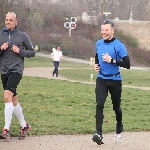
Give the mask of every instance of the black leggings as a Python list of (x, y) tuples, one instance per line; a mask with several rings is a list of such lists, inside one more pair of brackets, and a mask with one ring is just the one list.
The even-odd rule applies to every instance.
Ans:
[(116, 115), (116, 119), (117, 123), (121, 123), (122, 121), (122, 111), (120, 106), (121, 102), (122, 85), (122, 81), (118, 80), (106, 80), (99, 78), (97, 78), (96, 81), (96, 87), (95, 91), (96, 95), (96, 128), (97, 132), (102, 132), (102, 127), (104, 116), (103, 114), (104, 104), (108, 95), (108, 90), (110, 94), (113, 106), (113, 110), (114, 110)]

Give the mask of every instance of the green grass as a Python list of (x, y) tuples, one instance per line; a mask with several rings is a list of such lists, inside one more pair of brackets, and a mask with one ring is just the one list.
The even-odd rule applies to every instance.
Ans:
[[(94, 95), (95, 85), (93, 84), (90, 85), (77, 82), (73, 83), (68, 81), (54, 80), (44, 78), (32, 77), (28, 77), (24, 76), (19, 85), (17, 91), (20, 103), (23, 109), (24, 114), (26, 119), (32, 126), (32, 135), (59, 134), (93, 134), (95, 131), (95, 93)], [(124, 124), (124, 131), (150, 131), (150, 119), (148, 114), (150, 114), (150, 100), (149, 102), (150, 93), (149, 91), (139, 90), (137, 89), (123, 88), (122, 99), (123, 120)], [(71, 68), (73, 67), (77, 69), (65, 70), (64, 72), (60, 72), (62, 76), (65, 73), (67, 77), (79, 80), (86, 81), (85, 79), (89, 80), (89, 75), (87, 78), (86, 74), (91, 73), (92, 67), (82, 64), (78, 64), (70, 62), (68, 64)], [(112, 104), (109, 95), (105, 104), (104, 115), (105, 115), (103, 127), (104, 132), (114, 132), (116, 123), (115, 119), (115, 115), (112, 109)], [(145, 78), (148, 82), (148, 71), (138, 71), (135, 73), (130, 70), (129, 72), (123, 71), (125, 83), (128, 83), (128, 77), (133, 85), (136, 84), (135, 77), (138, 78), (139, 84), (141, 86), (146, 85)], [(27, 61), (25, 65), (29, 67), (40, 64), (40, 67), (52, 63), (49, 59), (40, 58), (42, 61), (38, 62), (38, 58), (34, 58)], [(0, 115), (1, 113), (0, 122), (0, 128), (2, 129), (4, 125), (4, 118), (3, 111), (4, 113), (3, 91), (1, 85), (0, 90)], [(19, 132), (19, 123), (14, 116), (12, 121), (11, 130), (11, 135), (17, 136)], [(62, 66), (67, 67), (67, 62), (62, 61), (61, 64)], [(89, 67), (91, 69), (79, 69), (80, 67), (87, 68)], [(132, 76), (134, 74), (134, 78)]]
[[(140, 70), (133, 70), (121, 69), (121, 72), (123, 80), (123, 84), (126, 85), (142, 86), (146, 86), (150, 87), (150, 70), (144, 70), (146, 71)], [(59, 74), (62, 76), (64, 76), (68, 78), (69, 79), (83, 81), (90, 82), (90, 75), (93, 74), (93, 81), (94, 83), (97, 76), (97, 74), (92, 67), (88, 69), (76, 69), (78, 68), (72, 69), (64, 69), (59, 71)]]
[(121, 70), (121, 71), (123, 78), (123, 84), (129, 85), (142, 86), (146, 86), (150, 87), (150, 70), (143, 70), (145, 71), (141, 70), (130, 70), (125, 69)]
[[(41, 57), (35, 56), (37, 57), (29, 58), (25, 58), (25, 67), (53, 67), (53, 63), (52, 59), (43, 57)], [(60, 62), (60, 67), (65, 68), (88, 68), (91, 66), (87, 64), (77, 63), (66, 61), (62, 59)]]

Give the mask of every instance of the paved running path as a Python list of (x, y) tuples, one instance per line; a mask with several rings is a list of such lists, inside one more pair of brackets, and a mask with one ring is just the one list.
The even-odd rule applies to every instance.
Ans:
[(10, 142), (3, 142), (3, 140), (0, 140), (0, 150), (150, 150), (150, 141), (149, 143), (150, 136), (150, 132), (125, 132), (124, 131), (123, 136), (121, 143), (116, 144), (113, 139), (114, 133), (111, 133), (103, 134), (104, 140), (104, 144), (99, 146), (91, 140), (92, 136), (93, 135), (57, 135), (43, 136), (29, 137), (26, 139), (22, 141), (17, 140), (17, 138), (13, 138)]

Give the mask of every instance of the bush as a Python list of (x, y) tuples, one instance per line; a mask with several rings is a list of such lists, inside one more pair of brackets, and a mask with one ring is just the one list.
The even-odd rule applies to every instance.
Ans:
[(150, 56), (150, 51), (143, 50), (139, 48), (132, 47), (128, 47), (129, 53), (131, 57), (135, 60), (136, 60), (136, 63), (143, 66), (150, 66), (150, 58), (149, 60)]
[(118, 31), (115, 33), (115, 37), (116, 37), (122, 41), (124, 44), (125, 42), (125, 45), (138, 48), (138, 40), (134, 37), (131, 35), (123, 34), (123, 32), (122, 31)]

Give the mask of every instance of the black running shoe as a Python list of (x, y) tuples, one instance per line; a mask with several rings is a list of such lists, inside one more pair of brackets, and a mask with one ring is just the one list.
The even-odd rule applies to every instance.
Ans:
[(93, 139), (92, 137), (93, 142), (95, 142), (99, 145), (104, 144), (102, 140), (104, 138), (100, 136), (100, 135), (96, 133), (94, 134), (93, 135)]
[(116, 134), (118, 134), (122, 133), (123, 129), (123, 124), (121, 122), (120, 124), (116, 124)]

